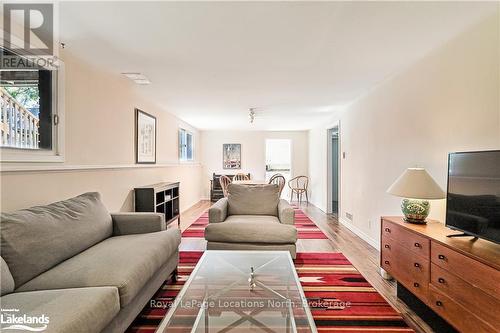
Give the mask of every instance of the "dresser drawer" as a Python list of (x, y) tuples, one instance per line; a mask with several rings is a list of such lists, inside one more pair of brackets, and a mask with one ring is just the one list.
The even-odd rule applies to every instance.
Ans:
[(436, 313), (445, 319), (458, 330), (464, 333), (489, 332), (494, 333), (498, 332), (495, 328), (491, 326), (459, 304), (439, 291), (432, 283), (429, 287), (429, 305)]
[(499, 271), (476, 260), (472, 259), (434, 241), (432, 241), (431, 248), (431, 261), (440, 267), (450, 272), (464, 280), (470, 284), (482, 290), (495, 298), (500, 299), (500, 271)]
[(398, 241), (402, 246), (409, 250), (426, 258), (428, 258), (430, 251), (430, 240), (426, 238), (411, 231), (407, 230), (403, 227), (388, 221), (384, 220), (382, 222), (382, 239), (387, 238), (391, 238)]
[(432, 263), (431, 266), (431, 284), (442, 293), (448, 296), (458, 303), (462, 305), (471, 312), (493, 326), (497, 322), (500, 317), (500, 301), (468, 283), (463, 280), (459, 277), (447, 271)]
[(427, 299), (427, 291), (430, 278), (430, 262), (418, 255), (408, 250), (400, 245), (392, 239), (387, 238), (382, 242), (381, 259), (381, 267), (413, 293), (424, 301)]

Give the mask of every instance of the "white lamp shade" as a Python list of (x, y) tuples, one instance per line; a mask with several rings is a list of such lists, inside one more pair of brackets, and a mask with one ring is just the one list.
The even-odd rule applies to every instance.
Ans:
[(446, 194), (428, 173), (424, 168), (408, 168), (403, 173), (389, 188), (387, 191), (390, 194), (400, 197), (418, 199), (445, 199)]

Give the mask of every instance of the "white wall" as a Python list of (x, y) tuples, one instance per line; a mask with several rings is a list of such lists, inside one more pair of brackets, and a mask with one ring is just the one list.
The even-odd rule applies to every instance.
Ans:
[[(201, 145), (201, 162), (203, 166), (203, 194), (205, 198), (209, 198), (210, 192), (210, 181), (214, 172), (218, 174), (234, 174), (239, 172), (250, 173), (253, 179), (265, 179), (265, 167), (266, 163), (265, 142), (266, 139), (291, 139), (292, 175), (308, 175), (308, 131), (285, 131), (281, 132), (267, 131), (200, 131)], [(240, 143), (242, 151), (242, 166), (241, 170), (224, 170), (222, 167), (222, 148), (224, 143)]]
[[(185, 164), (178, 164), (178, 132), (179, 125), (194, 132), (196, 142), (198, 142), (198, 131), (140, 95), (140, 87), (118, 73), (111, 73), (89, 65), (64, 49), (61, 56), (65, 63), (65, 148), (66, 162), (49, 165), (77, 168), (70, 171), (1, 172), (1, 199), (2, 211), (8, 211), (64, 199), (88, 191), (98, 191), (102, 193), (104, 201), (110, 211), (129, 211), (133, 209), (132, 191), (135, 186), (146, 185), (164, 181), (181, 181), (181, 211), (201, 200), (201, 167), (199, 163)], [(157, 117), (157, 162), (160, 167), (154, 167), (135, 165), (134, 144), (134, 132), (135, 108), (139, 108)], [(82, 166), (97, 166), (111, 169), (82, 170)]]
[[(447, 174), (447, 153), (455, 151), (500, 149), (500, 61), (499, 19), (496, 15), (471, 28), (433, 52), (406, 70), (380, 84), (347, 108), (340, 116), (331, 117), (340, 120), (341, 151), (346, 153), (346, 158), (341, 160), (341, 172), (340, 217), (344, 223), (375, 246), (379, 241), (379, 220), (382, 215), (400, 215), (399, 199), (386, 194), (386, 189), (407, 167), (424, 166), (445, 190)], [(322, 209), (326, 209), (326, 183), (322, 181), (326, 175), (326, 125), (309, 131), (309, 168), (312, 186), (312, 201)], [(444, 221), (445, 210), (444, 199), (432, 203), (431, 218)], [(353, 221), (346, 220), (346, 213), (353, 213)]]
[(284, 139), (270, 139), (266, 141), (266, 163), (269, 165), (291, 165), (291, 141)]

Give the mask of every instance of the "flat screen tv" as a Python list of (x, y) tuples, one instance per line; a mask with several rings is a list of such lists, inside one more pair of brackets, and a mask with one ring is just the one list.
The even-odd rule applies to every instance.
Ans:
[(446, 216), (446, 225), (452, 229), (459, 230), (469, 235), (486, 239), (500, 244), (500, 150), (493, 151), (463, 152), (449, 154), (448, 167), (447, 203)]

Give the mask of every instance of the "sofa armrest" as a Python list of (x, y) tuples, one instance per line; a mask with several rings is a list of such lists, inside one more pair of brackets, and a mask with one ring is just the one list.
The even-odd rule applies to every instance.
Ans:
[(158, 213), (148, 213), (134, 212), (132, 213), (112, 213), (111, 215), (113, 223), (113, 235), (116, 236), (132, 234), (138, 234), (162, 231), (166, 229), (164, 214)]
[(227, 215), (228, 207), (228, 202), (227, 198), (222, 198), (217, 201), (209, 210), (209, 223), (218, 223), (222, 222), (226, 219)]
[(284, 224), (294, 225), (295, 217), (295, 211), (291, 205), (285, 200), (284, 199), (280, 199), (278, 206), (278, 217), (281, 223)]

